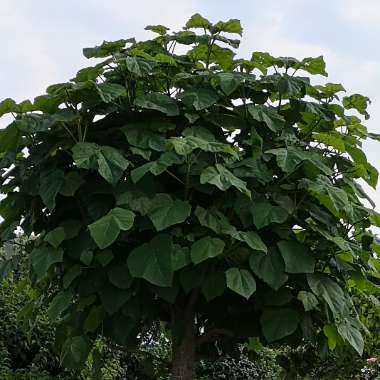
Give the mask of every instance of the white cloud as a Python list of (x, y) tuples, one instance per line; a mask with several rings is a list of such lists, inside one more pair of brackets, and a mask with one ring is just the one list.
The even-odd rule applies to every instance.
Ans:
[[(141, 0), (132, 4), (124, 0), (110, 0), (106, 2), (102, 0), (81, 1), (69, 0), (59, 3), (38, 0), (31, 2), (27, 0), (2, 0), (0, 10), (0, 33), (2, 37), (2, 49), (3, 53), (0, 60), (0, 99), (11, 97), (18, 101), (34, 97), (43, 93), (48, 85), (66, 81), (73, 77), (79, 68), (93, 64), (82, 56), (82, 48), (95, 45), (101, 43), (104, 39), (109, 40), (132, 37), (144, 38), (150, 33), (144, 30), (144, 25), (159, 23), (178, 28), (184, 24), (191, 14), (195, 13), (196, 1), (173, 2), (167, 7), (154, 0)], [(0, 122), (0, 127), (6, 125), (7, 120), (3, 118)]]
[(37, 0), (33, 2), (26, 0), (2, 0), (0, 10), (0, 35), (2, 35), (2, 48), (3, 54), (0, 61), (0, 98), (12, 97), (19, 101), (39, 95), (51, 83), (66, 81), (71, 78), (80, 67), (91, 64), (81, 54), (82, 48), (100, 43), (105, 39), (110, 40), (134, 36), (141, 37), (148, 34), (143, 28), (147, 23), (152, 24), (157, 23), (166, 24), (170, 27), (178, 27), (183, 24), (196, 9), (196, 1), (171, 2), (170, 6), (165, 6), (154, 0), (141, 0), (133, 3), (123, 0), (98, 0), (78, 2), (71, 0), (59, 3)]
[(134, 35), (142, 36), (142, 30), (146, 24), (163, 24), (172, 28), (177, 29), (181, 28), (190, 16), (197, 11), (197, 6), (196, 1), (167, 1), (161, 2), (153, 0), (145, 0), (133, 2), (133, 6), (124, 0), (114, 0), (105, 2), (104, 0), (93, 0), (91, 4), (99, 9), (104, 16), (104, 20), (111, 20), (125, 25), (125, 29), (135, 31)]
[(358, 24), (367, 28), (380, 28), (380, 4), (379, 0), (363, 0), (359, 1), (355, 0), (342, 0), (338, 8), (341, 12), (344, 17), (349, 21), (355, 23), (356, 27)]
[[(31, 96), (32, 94), (43, 90), (41, 83), (50, 81), (56, 76), (57, 70), (43, 40), (43, 32), (34, 27), (28, 18), (28, 11), (27, 7), (22, 7), (20, 3), (3, 0), (0, 9), (0, 34), (3, 36), (2, 41), (2, 50), (6, 53), (2, 55), (0, 65), (1, 97), (10, 97), (14, 96), (20, 100)], [(43, 76), (43, 80), (39, 79)]]

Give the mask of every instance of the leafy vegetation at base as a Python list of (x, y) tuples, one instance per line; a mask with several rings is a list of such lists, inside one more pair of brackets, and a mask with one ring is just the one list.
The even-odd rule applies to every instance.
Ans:
[[(16, 254), (22, 258), (14, 268), (14, 272), (0, 282), (0, 380), (69, 380), (76, 378), (83, 380), (93, 380), (92, 357), (88, 359), (83, 369), (79, 371), (70, 371), (61, 367), (54, 342), (54, 332), (55, 326), (47, 317), (47, 305), (41, 305), (30, 319), (24, 319), (24, 314), (31, 302), (36, 301), (37, 289), (32, 289), (27, 268), (27, 256), (16, 246)], [(380, 348), (378, 336), (378, 326), (380, 315), (380, 309), (363, 296), (356, 296), (356, 302), (362, 318), (371, 335), (366, 335), (364, 358), (359, 357), (352, 349), (336, 352), (330, 357), (324, 358), (320, 356), (316, 347), (302, 345), (295, 349), (281, 346), (271, 349), (260, 349), (256, 352), (236, 352), (234, 357), (218, 357), (213, 360), (202, 360), (196, 369), (196, 380), (240, 379), (261, 380), (279, 380), (284, 378), (326, 380), (366, 379), (365, 374), (372, 373), (374, 366), (369, 366), (364, 359), (368, 357), (380, 357)], [(134, 354), (128, 353), (102, 339), (98, 340), (95, 346), (101, 354), (101, 365), (102, 380), (165, 380), (169, 378), (170, 341), (157, 325), (155, 330), (147, 333), (139, 353)]]

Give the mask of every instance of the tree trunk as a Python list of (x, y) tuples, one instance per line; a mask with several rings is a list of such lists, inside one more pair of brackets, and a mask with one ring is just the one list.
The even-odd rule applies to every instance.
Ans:
[(172, 380), (193, 380), (196, 360), (196, 346), (195, 323), (195, 318), (192, 305), (188, 305), (182, 312), (176, 313), (175, 312), (173, 320), (174, 324), (181, 324), (183, 327), (182, 333), (180, 337), (173, 336), (172, 341)]
[(182, 342), (178, 345), (173, 348), (172, 380), (193, 380), (195, 363), (195, 337), (193, 331), (190, 337), (190, 333), (185, 335)]

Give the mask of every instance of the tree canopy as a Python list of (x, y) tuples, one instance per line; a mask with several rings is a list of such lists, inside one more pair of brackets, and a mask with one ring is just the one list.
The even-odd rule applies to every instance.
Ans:
[[(124, 39), (82, 50), (86, 58), (101, 60), (79, 71), (69, 82), (50, 85), (44, 95), (19, 103), (7, 98), (0, 103), (0, 115), (11, 113), (15, 118), (0, 134), (1, 193), (7, 195), (0, 203), (2, 241), (11, 240), (17, 226), (33, 239), (28, 245), (35, 284), (47, 287), (46, 298), (57, 288), (49, 309), (49, 317), (60, 324), (58, 341), (63, 339), (62, 360), (67, 367), (78, 367), (86, 359), (92, 338), (102, 334), (130, 350), (138, 347), (140, 336), (159, 320), (173, 339), (173, 374), (190, 380), (195, 358), (235, 352), (237, 345), (244, 342), (251, 351), (260, 343), (313, 341), (323, 351), (348, 343), (360, 354), (363, 349), (362, 326), (351, 299), (352, 287), (371, 295), (379, 294), (380, 246), (371, 232), (371, 225), (380, 226), (380, 218), (360, 182), (376, 187), (378, 174), (361, 149), (365, 138), (380, 139), (379, 135), (368, 132), (361, 119), (367, 117), (368, 98), (359, 94), (347, 95), (342, 84), (313, 85), (310, 75), (327, 76), (323, 57), (299, 59), (254, 52), (248, 60), (235, 57), (243, 27), (237, 19), (213, 23), (196, 13), (181, 31), (173, 32), (161, 25), (146, 26), (156, 37), (142, 42)], [(11, 263), (1, 262), (4, 271)]]

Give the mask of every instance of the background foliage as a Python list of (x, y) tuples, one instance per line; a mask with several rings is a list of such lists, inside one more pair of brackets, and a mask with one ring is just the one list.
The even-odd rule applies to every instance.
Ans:
[[(87, 361), (85, 368), (78, 373), (66, 370), (59, 365), (59, 355), (55, 354), (54, 333), (55, 326), (48, 318), (46, 312), (48, 305), (44, 305), (33, 312), (33, 317), (25, 319), (24, 315), (30, 304), (35, 302), (37, 293), (30, 285), (27, 257), (16, 244), (16, 254), (22, 257), (12, 274), (8, 274), (0, 283), (0, 345), (1, 349), (0, 380), (71, 380), (76, 376), (82, 380), (92, 380), (92, 367), (91, 360)], [(339, 353), (327, 358), (321, 358), (315, 347), (301, 346), (295, 349), (284, 347), (260, 350), (249, 358), (243, 353), (241, 359), (222, 357), (215, 361), (202, 361), (197, 368), (197, 380), (216, 380), (226, 378), (233, 379), (268, 380), (279, 379), (287, 375), (293, 378), (322, 380), (357, 379), (365, 378), (360, 371), (367, 363), (352, 351)], [(151, 334), (141, 349), (147, 354), (129, 355), (104, 341), (98, 341), (97, 346), (102, 353), (102, 372), (104, 380), (166, 379), (169, 377), (166, 363), (170, 356), (170, 346), (166, 337), (160, 333)], [(357, 302), (364, 318), (371, 335), (366, 336), (365, 353), (364, 357), (380, 357), (380, 341), (377, 337), (380, 310), (360, 296)], [(153, 368), (146, 366), (147, 360), (154, 363)], [(22, 239), (18, 239), (17, 243), (24, 243)]]
[[(25, 319), (25, 313), (37, 299), (37, 291), (31, 287), (28, 269), (28, 258), (17, 245), (15, 254), (21, 258), (15, 266), (12, 274), (8, 274), (0, 283), (0, 380), (70, 380), (74, 379), (87, 380), (93, 380), (93, 365), (91, 357), (80, 372), (67, 370), (61, 367), (57, 350), (55, 346), (54, 334), (55, 326), (49, 319), (47, 315), (47, 305), (41, 305), (33, 311), (33, 317)], [(165, 379), (169, 378), (168, 365), (162, 365), (169, 360), (170, 348), (167, 338), (159, 333), (150, 335), (143, 346), (140, 353), (134, 355), (128, 354), (104, 340), (99, 340), (95, 345), (101, 353), (102, 371), (102, 380), (134, 380)], [(241, 363), (235, 359), (229, 358), (222, 358), (215, 364), (211, 362), (202, 362), (197, 371), (200, 379), (218, 379), (222, 372), (226, 374), (228, 369), (232, 377), (244, 379), (243, 375), (250, 379), (271, 379), (271, 373), (277, 371), (273, 354), (268, 354), (268, 358), (265, 354), (255, 364), (242, 357)], [(23, 239), (17, 239), (17, 243), (23, 243)], [(148, 361), (152, 363), (154, 367), (146, 365)], [(0, 256), (4, 260), (4, 251)]]

